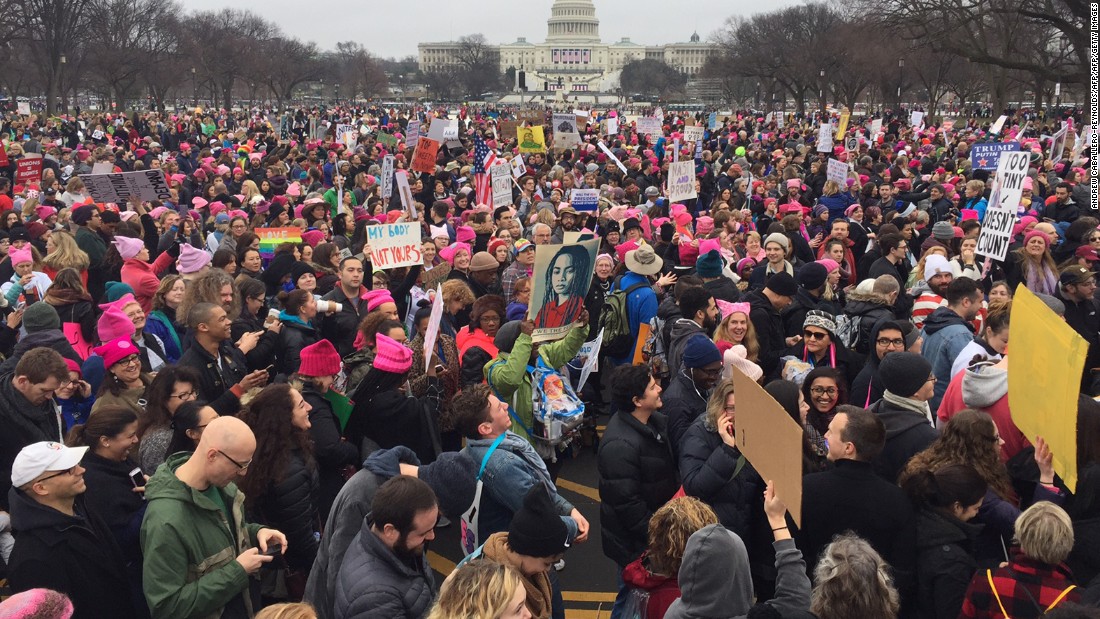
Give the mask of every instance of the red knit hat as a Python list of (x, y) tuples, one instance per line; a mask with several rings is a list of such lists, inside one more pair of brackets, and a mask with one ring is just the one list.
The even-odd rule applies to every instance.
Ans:
[(341, 369), (341, 357), (330, 341), (326, 339), (321, 340), (302, 349), (300, 353), (300, 366), (298, 372), (301, 376), (316, 377), (331, 376), (339, 373)]

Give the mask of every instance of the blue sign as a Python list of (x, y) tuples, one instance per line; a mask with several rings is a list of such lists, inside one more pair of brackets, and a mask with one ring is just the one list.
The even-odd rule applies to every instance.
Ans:
[(599, 190), (595, 189), (574, 189), (571, 193), (571, 204), (576, 211), (598, 211)]
[(992, 143), (976, 143), (972, 145), (970, 151), (972, 169), (996, 170), (1001, 154), (1005, 152), (1012, 152), (1020, 150), (1020, 142), (1014, 142)]
[(711, 112), (708, 117), (708, 129), (712, 131), (716, 129), (718, 124), (717, 117), (717, 112)]

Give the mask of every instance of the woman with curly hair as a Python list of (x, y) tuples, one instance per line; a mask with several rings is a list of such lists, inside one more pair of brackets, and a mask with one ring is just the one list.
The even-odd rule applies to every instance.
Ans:
[[(264, 524), (283, 532), (287, 538), (285, 558), (290, 573), (300, 573), (302, 586), (317, 553), (319, 522), (315, 498), (319, 491), (318, 475), (310, 437), (310, 406), (297, 390), (286, 384), (273, 384), (266, 387), (252, 399), (238, 416), (250, 427), (255, 435), (257, 447), (246, 475), (240, 478), (239, 486), (245, 495), (245, 507), (250, 521)], [(291, 601), (300, 600), (300, 590), (298, 595), (290, 594)]]
[(810, 599), (810, 612), (818, 619), (847, 619), (857, 617), (888, 619), (897, 617), (899, 606), (899, 596), (890, 572), (890, 567), (867, 541), (851, 533), (839, 534), (825, 549), (813, 573), (814, 586)]
[[(941, 429), (940, 434), (928, 448), (911, 457), (899, 476), (899, 484), (904, 485), (908, 478), (920, 471), (935, 472), (945, 466), (953, 464), (968, 464), (978, 471), (989, 487), (975, 521), (986, 525), (978, 541), (977, 554), (980, 560), (1004, 556), (1002, 540), (1007, 544), (1011, 542), (1014, 524), (1021, 511), (1021, 498), (1017, 494), (1001, 456), (1002, 439), (999, 430), (988, 413), (966, 408), (953, 416)], [(1039, 470), (1039, 482), (1050, 480), (1048, 484), (1037, 484), (1030, 502), (1046, 500), (1062, 505), (1066, 498), (1054, 484), (1053, 457), (1049, 448), (1041, 438), (1037, 437), (1035, 443), (1034, 460)]]
[(634, 589), (644, 591), (648, 596), (645, 619), (662, 619), (671, 603), (680, 597), (681, 593), (678, 582), (678, 574), (687, 542), (691, 535), (705, 526), (718, 523), (718, 518), (713, 509), (704, 502), (693, 497), (683, 496), (671, 500), (655, 512), (648, 522), (648, 549), (635, 561), (627, 565), (623, 571), (623, 582)]
[(476, 559), (465, 564), (451, 573), (443, 583), (437, 600), (427, 619), (531, 619), (532, 615), (526, 606), (526, 592), (520, 573), (515, 569), (487, 559)]

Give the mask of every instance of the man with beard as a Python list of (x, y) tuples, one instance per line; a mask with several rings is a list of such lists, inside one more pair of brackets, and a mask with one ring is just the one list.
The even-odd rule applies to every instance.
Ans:
[(933, 254), (926, 257), (924, 269), (924, 280), (929, 288), (915, 299), (912, 315), (912, 321), (919, 330), (927, 319), (938, 307), (945, 307), (947, 303), (944, 297), (947, 288), (953, 280), (954, 276), (947, 259), (939, 254)]
[(364, 519), (360, 532), (351, 542), (337, 576), (335, 598), (335, 616), (341, 619), (376, 617), (418, 619), (427, 615), (433, 602), (435, 585), (432, 570), (425, 557), (427, 543), (435, 538), (434, 531), (439, 515), (436, 497), (430, 486), (418, 478), (406, 475), (398, 475), (385, 482), (378, 490), (372, 502), (370, 515)]
[(562, 204), (558, 209), (559, 224), (552, 234), (552, 243), (556, 244), (560, 244), (564, 242), (564, 235), (567, 231), (574, 231), (577, 218), (577, 212), (570, 204)]
[(710, 336), (717, 324), (719, 313), (712, 293), (704, 287), (687, 289), (680, 298), (679, 305), (682, 317), (671, 326), (667, 359), (670, 379), (674, 379), (679, 373), (685, 345), (692, 336), (699, 333)]

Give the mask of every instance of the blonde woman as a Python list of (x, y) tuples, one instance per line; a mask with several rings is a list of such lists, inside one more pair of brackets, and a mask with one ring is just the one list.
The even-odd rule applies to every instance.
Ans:
[(520, 574), (514, 569), (486, 559), (476, 559), (455, 570), (444, 582), (435, 605), (427, 619), (531, 619), (531, 615), (526, 606), (526, 591), (522, 583)]
[(82, 282), (87, 286), (87, 272), (90, 262), (88, 255), (78, 246), (73, 236), (66, 231), (58, 230), (52, 233), (47, 242), (47, 254), (42, 260), (42, 269), (51, 279), (55, 279), (58, 272), (66, 268), (71, 268), (80, 272)]
[(254, 181), (250, 180), (245, 180), (241, 186), (241, 193), (244, 197), (241, 204), (248, 205), (252, 205), (254, 198), (258, 197), (261, 202), (263, 197), (258, 187)]
[(77, 176), (73, 176), (65, 186), (65, 190), (58, 199), (67, 207), (71, 208), (76, 203), (83, 203), (88, 196), (84, 182)]
[(306, 603), (281, 603), (268, 606), (255, 615), (255, 619), (317, 619), (318, 616), (313, 607)]
[(727, 342), (734, 346), (743, 345), (746, 349), (746, 358), (754, 363), (758, 361), (760, 349), (753, 323), (749, 319), (750, 308), (748, 303), (740, 302), (736, 303), (722, 303), (722, 309), (723, 317), (716, 328), (713, 339), (715, 343), (722, 342)]

